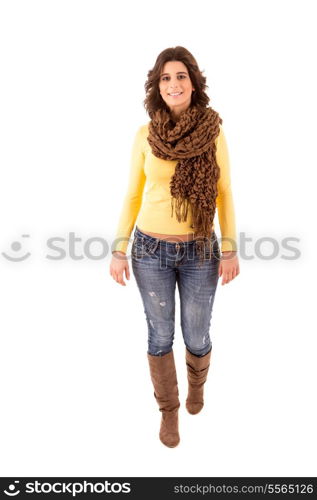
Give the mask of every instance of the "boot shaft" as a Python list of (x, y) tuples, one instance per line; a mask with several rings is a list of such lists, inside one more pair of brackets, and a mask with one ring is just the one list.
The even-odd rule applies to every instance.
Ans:
[(175, 364), (173, 350), (162, 356), (154, 356), (148, 353), (147, 354), (149, 365), (151, 378), (154, 389), (154, 395), (161, 411), (172, 411), (180, 407), (179, 397), (178, 384)]

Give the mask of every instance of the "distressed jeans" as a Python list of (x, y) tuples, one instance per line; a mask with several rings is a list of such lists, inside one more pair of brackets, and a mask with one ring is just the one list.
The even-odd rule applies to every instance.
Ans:
[(189, 351), (196, 356), (203, 356), (211, 350), (212, 344), (209, 333), (214, 300), (219, 277), (218, 272), (220, 260), (220, 254), (219, 245), (214, 231), (210, 239), (205, 239), (204, 252), (204, 258), (202, 266), (198, 266), (198, 255), (195, 240), (189, 241), (170, 242), (147, 235), (136, 226), (131, 252), (131, 259), (132, 268), (142, 300), (148, 328), (148, 353), (152, 355), (164, 355), (172, 350), (175, 330), (175, 291), (177, 282), (180, 300), (181, 329), (184, 342)]

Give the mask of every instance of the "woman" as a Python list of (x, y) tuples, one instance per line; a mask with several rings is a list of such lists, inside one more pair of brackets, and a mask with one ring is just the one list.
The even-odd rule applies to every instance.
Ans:
[[(126, 255), (129, 238), (136, 223), (132, 248), (132, 268), (143, 303), (148, 329), (148, 361), (156, 400), (162, 413), (159, 437), (165, 446), (174, 447), (179, 443), (178, 410), (180, 405), (173, 349), (175, 318), (175, 290), (177, 282), (180, 299), (182, 333), (185, 345), (188, 385), (186, 407), (189, 413), (196, 414), (204, 407), (203, 390), (209, 368), (212, 345), (209, 334), (212, 311), (218, 280), (222, 275), (222, 284), (228, 283), (239, 274), (234, 210), (231, 190), (228, 152), (219, 114), (208, 106), (209, 98), (205, 92), (206, 80), (191, 53), (182, 46), (165, 49), (158, 57), (145, 85), (146, 97), (144, 105), (152, 121), (138, 129), (133, 145), (129, 183), (117, 230), (109, 272), (116, 282), (124, 286), (123, 273), (130, 280), (129, 266)], [(222, 236), (221, 255), (213, 223), (216, 207)]]

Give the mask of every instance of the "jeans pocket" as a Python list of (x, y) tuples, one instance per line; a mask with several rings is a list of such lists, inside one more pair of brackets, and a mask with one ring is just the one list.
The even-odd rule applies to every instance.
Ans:
[(132, 246), (131, 251), (131, 255), (135, 258), (140, 258), (144, 256), (146, 252), (145, 253), (145, 248), (143, 240), (138, 236), (135, 236)]
[(144, 258), (144, 257), (153, 255), (153, 254), (156, 249), (158, 245), (158, 240), (153, 241), (142, 237), (138, 235), (136, 235), (133, 242), (132, 246), (131, 253), (134, 258)]
[[(219, 244), (215, 235), (212, 235), (210, 239), (206, 238), (203, 242), (203, 251), (204, 259), (206, 260), (210, 260), (215, 259), (219, 260), (221, 256), (219, 245)], [(196, 247), (195, 250), (196, 255), (198, 255), (198, 251)]]

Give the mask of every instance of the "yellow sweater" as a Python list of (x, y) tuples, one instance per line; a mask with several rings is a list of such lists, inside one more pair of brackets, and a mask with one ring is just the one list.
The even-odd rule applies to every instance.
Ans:
[[(192, 214), (189, 206), (186, 222), (178, 222), (175, 215), (175, 210), (171, 218), (171, 198), (169, 184), (178, 160), (171, 161), (160, 159), (153, 155), (147, 139), (148, 133), (148, 124), (139, 127), (134, 140), (131, 155), (131, 162), (128, 186), (117, 228), (115, 239), (112, 246), (112, 252), (121, 251), (126, 253), (131, 233), (135, 224), (141, 230), (169, 235), (186, 234), (195, 232), (192, 228)], [(231, 188), (229, 158), (227, 145), (222, 126), (220, 124), (220, 132), (216, 140), (217, 151), (216, 156), (217, 162), (220, 168), (220, 177), (217, 184), (218, 192), (216, 204), (221, 235), (221, 251), (237, 250), (237, 244), (233, 198)]]

